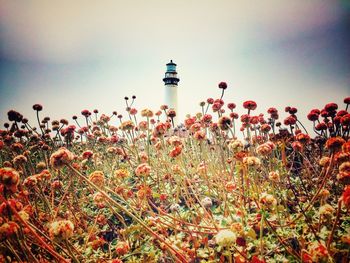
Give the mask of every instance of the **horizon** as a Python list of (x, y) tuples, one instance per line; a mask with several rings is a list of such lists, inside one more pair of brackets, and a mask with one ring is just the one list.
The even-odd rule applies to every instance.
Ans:
[(148, 3), (113, 1), (85, 4), (81, 1), (49, 4), (38, 0), (29, 1), (24, 5), (17, 1), (1, 1), (0, 32), (0, 123), (7, 121), (7, 110), (15, 109), (35, 123), (35, 115), (31, 105), (41, 103), (44, 108), (42, 116), (49, 116), (53, 119), (67, 118), (71, 123), (71, 115), (79, 115), (82, 109), (96, 110), (108, 114), (115, 110), (125, 115), (124, 97), (136, 95), (135, 107), (139, 110), (149, 108), (155, 111), (163, 104), (165, 64), (172, 59), (176, 64), (180, 80), (178, 88), (179, 120), (183, 120), (186, 114), (194, 114), (200, 111), (199, 103), (210, 97), (217, 98), (221, 95), (216, 85), (223, 80), (229, 84), (224, 97), (225, 102), (235, 102), (239, 114), (245, 113), (241, 104), (246, 100), (254, 100), (259, 105), (255, 113), (266, 113), (267, 108), (274, 107), (278, 109), (283, 120), (285, 105), (298, 107), (298, 116), (305, 124), (307, 112), (314, 108), (322, 108), (326, 103), (335, 102), (341, 108), (343, 99), (350, 95), (350, 70), (348, 58), (350, 53), (348, 28), (349, 22), (349, 6), (343, 1), (319, 1), (284, 3), (272, 0), (252, 6), (240, 1), (233, 3), (226, 1), (215, 3), (208, 1), (179, 1), (175, 6), (170, 2), (153, 0)]

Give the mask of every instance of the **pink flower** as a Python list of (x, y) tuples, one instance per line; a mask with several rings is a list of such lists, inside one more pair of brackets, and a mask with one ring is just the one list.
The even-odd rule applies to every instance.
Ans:
[(246, 109), (250, 110), (254, 110), (258, 107), (257, 106), (256, 102), (249, 100), (250, 101), (246, 101), (243, 103), (243, 107)]

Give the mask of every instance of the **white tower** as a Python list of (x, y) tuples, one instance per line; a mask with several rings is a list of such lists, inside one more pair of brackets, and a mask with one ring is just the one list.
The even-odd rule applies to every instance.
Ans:
[(178, 116), (177, 98), (177, 91), (179, 79), (177, 76), (176, 68), (176, 64), (171, 60), (167, 65), (166, 63), (167, 69), (167, 70), (163, 79), (165, 86), (165, 104), (168, 105), (169, 109), (174, 109), (175, 111)]

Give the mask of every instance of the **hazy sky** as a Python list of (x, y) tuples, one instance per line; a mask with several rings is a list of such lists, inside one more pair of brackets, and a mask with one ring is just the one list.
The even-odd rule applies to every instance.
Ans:
[(298, 106), (301, 118), (311, 109), (332, 101), (342, 104), (343, 97), (350, 96), (350, 36), (349, 1), (305, 0), (282, 1), (277, 0), (254, 1), (253, 5), (245, 1), (184, 0), (170, 1), (163, 0), (131, 1), (88, 1), (0, 0), (0, 123), (5, 122), (8, 109), (16, 109), (34, 121), (34, 113), (31, 108), (34, 103), (41, 103), (44, 107), (44, 114), (54, 119), (63, 117), (68, 118), (86, 108), (92, 110), (96, 108), (101, 112), (110, 113), (114, 110), (125, 112), (124, 96), (137, 95), (136, 106), (139, 110), (148, 107), (156, 110), (163, 102), (164, 87), (162, 80), (167, 62), (171, 59), (176, 63), (180, 80), (178, 91), (180, 116), (199, 111), (198, 103), (209, 97), (219, 98), (218, 82), (225, 81), (229, 84), (225, 97), (226, 102), (235, 102), (238, 106), (238, 112), (242, 113), (242, 101), (250, 99), (257, 101), (259, 112), (266, 112), (267, 107), (274, 106), (282, 111), (286, 105)]

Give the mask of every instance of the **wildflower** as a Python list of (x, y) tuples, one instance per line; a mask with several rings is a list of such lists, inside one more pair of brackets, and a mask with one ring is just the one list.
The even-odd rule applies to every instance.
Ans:
[(145, 163), (140, 164), (137, 168), (136, 167), (135, 174), (138, 176), (147, 176), (149, 175), (151, 171), (151, 167), (147, 164)]
[(329, 255), (327, 249), (324, 245), (320, 243), (315, 241), (309, 247), (309, 253), (313, 262), (327, 262), (328, 260)]
[(208, 98), (207, 101), (208, 104), (213, 104), (214, 103), (214, 99), (212, 98)]
[(66, 239), (70, 238), (73, 234), (74, 230), (74, 224), (69, 220), (60, 220), (52, 223), (51, 224), (49, 229), (49, 233), (51, 238)]
[(153, 136), (158, 137), (165, 134), (165, 133), (168, 129), (168, 128), (167, 124), (161, 122), (159, 123), (155, 126), (153, 133)]
[(182, 144), (182, 143), (181, 139), (177, 136), (173, 136), (169, 138), (168, 142), (173, 146), (181, 146)]
[(330, 163), (330, 158), (326, 156), (323, 156), (319, 161), (319, 165), (323, 167), (328, 167)]
[(228, 146), (230, 150), (231, 149), (233, 152), (237, 152), (243, 149), (243, 142), (237, 139), (238, 140), (234, 140), (230, 142)]
[(329, 103), (325, 105), (324, 109), (328, 112), (333, 112), (337, 110), (338, 109), (338, 105), (335, 103)]
[(269, 155), (271, 154), (273, 149), (271, 144), (265, 143), (260, 145), (256, 148), (257, 155), (258, 154), (265, 156)]
[(105, 178), (104, 177), (104, 173), (101, 171), (95, 171), (90, 174), (88, 179), (93, 183), (98, 186), (101, 187), (104, 185)]
[(273, 171), (269, 172), (269, 176), (268, 174), (269, 181), (270, 180), (274, 182), (279, 182), (280, 180), (280, 176), (278, 171), (276, 170), (277, 171)]
[(328, 190), (323, 188), (324, 189), (321, 189), (318, 196), (322, 199), (325, 200), (329, 197), (330, 193)]
[(219, 89), (223, 89), (223, 90), (227, 89), (227, 83), (225, 82), (220, 82), (218, 85)]
[(63, 147), (62, 147), (52, 154), (50, 158), (50, 162), (51, 166), (55, 169), (58, 169), (70, 163), (74, 158), (74, 154), (70, 152), (70, 151)]
[(261, 129), (262, 132), (267, 133), (271, 130), (271, 126), (270, 125), (265, 123), (266, 124), (262, 124), (260, 129)]
[(250, 110), (254, 110), (258, 107), (257, 106), (256, 102), (249, 100), (250, 101), (246, 101), (243, 103), (243, 107), (246, 109)]
[(326, 146), (329, 150), (334, 151), (338, 151), (342, 146), (345, 142), (345, 140), (341, 137), (332, 137), (328, 139), (326, 143)]
[(267, 208), (273, 209), (277, 204), (277, 202), (276, 198), (272, 195), (265, 192), (263, 194), (262, 192), (260, 199), (260, 203), (266, 207)]
[(350, 124), (350, 114), (345, 114), (347, 115), (342, 116), (340, 120), (340, 123), (344, 126), (349, 126)]
[(257, 167), (261, 165), (261, 162), (259, 158), (252, 156), (247, 156), (249, 157), (244, 157), (243, 159), (243, 163), (249, 166), (253, 166)]
[(235, 190), (236, 188), (236, 184), (235, 184), (232, 182), (227, 182), (225, 186), (225, 188), (227, 192), (231, 192)]
[(291, 145), (294, 151), (297, 152), (302, 152), (303, 150), (303, 145), (298, 141), (294, 141)]
[(180, 205), (178, 204), (172, 204), (170, 207), (170, 211), (173, 212), (178, 212), (180, 209)]
[(250, 115), (246, 114), (242, 114), (244, 115), (241, 115), (240, 119), (242, 123), (249, 123), (250, 121), (250, 117), (251, 119)]
[(339, 172), (337, 176), (337, 178), (341, 183), (346, 184), (350, 184), (350, 162), (345, 162), (341, 164), (339, 168)]
[(8, 239), (16, 234), (19, 230), (19, 225), (16, 223), (12, 221), (8, 221), (10, 222), (5, 223), (0, 226), (0, 240), (2, 241)]
[(231, 110), (231, 111), (236, 108), (236, 104), (234, 103), (228, 103), (227, 106), (227, 108)]
[(91, 114), (91, 112), (90, 111), (85, 109), (86, 110), (82, 110), (81, 113), (84, 117), (88, 118)]
[(292, 125), (296, 124), (296, 118), (292, 116), (287, 117), (284, 121), (284, 123), (287, 127), (288, 125)]
[(125, 178), (129, 176), (129, 174), (128, 170), (124, 169), (119, 169), (114, 172), (114, 177), (117, 178)]
[(328, 217), (332, 215), (333, 214), (335, 209), (330, 205), (328, 204), (326, 204), (322, 206), (319, 209), (319, 213), (320, 215)]
[(26, 163), (27, 162), (27, 158), (23, 155), (17, 155), (13, 160), (14, 165), (18, 166)]
[(20, 177), (19, 173), (14, 169), (9, 167), (3, 167), (5, 168), (0, 168), (0, 183), (4, 185), (5, 187), (13, 192), (15, 192), (17, 191), (17, 187), (19, 183)]
[(341, 199), (344, 205), (349, 209), (350, 209), (350, 185), (347, 185), (344, 189), (344, 190), (342, 194)]
[(201, 141), (205, 139), (206, 137), (205, 131), (203, 130), (198, 130), (200, 131), (196, 131), (193, 136), (196, 140)]
[(182, 150), (182, 146), (180, 145), (181, 146), (176, 146), (170, 151), (169, 156), (173, 158), (176, 157), (181, 154)]
[(88, 159), (92, 158), (93, 154), (94, 153), (90, 150), (87, 150), (83, 152), (82, 157), (84, 159)]
[(219, 118), (218, 123), (218, 127), (222, 130), (228, 130), (231, 124), (231, 119), (229, 117), (223, 116)]
[(119, 241), (117, 244), (116, 249), (117, 254), (120, 255), (125, 255), (130, 249), (130, 247), (127, 242), (123, 241)]
[(129, 120), (127, 121), (125, 121), (121, 123), (120, 128), (120, 129), (124, 131), (128, 131), (133, 130), (135, 126), (133, 122)]
[(153, 111), (152, 111), (149, 109), (143, 109), (141, 112), (141, 116), (143, 117), (152, 118), (153, 116)]
[(208, 209), (213, 205), (212, 201), (210, 197), (206, 197), (202, 199), (201, 202), (202, 206), (206, 208), (207, 209)]
[(350, 153), (350, 140), (348, 141), (342, 145), (342, 151), (346, 153)]
[(236, 240), (236, 235), (233, 231), (226, 229), (222, 229), (224, 230), (221, 230), (216, 234), (215, 239), (216, 243), (221, 246), (226, 247), (227, 247), (233, 244)]
[(296, 135), (295, 138), (298, 141), (304, 144), (306, 144), (310, 142), (310, 140), (311, 140), (309, 135), (308, 134), (300, 133)]
[(167, 116), (170, 118), (172, 118), (176, 117), (176, 111), (173, 109), (169, 109), (167, 112)]
[(16, 111), (12, 110), (9, 110), (11, 111), (7, 111), (9, 112), (7, 113), (9, 121), (21, 122), (23, 118), (23, 115)]
[(105, 200), (106, 202), (105, 198), (102, 193), (98, 192), (96, 193), (95, 193), (93, 197), (93, 201), (95, 202), (96, 206), (100, 208), (104, 208), (105, 206)]

